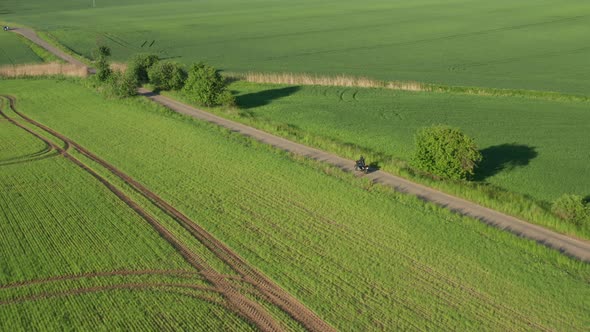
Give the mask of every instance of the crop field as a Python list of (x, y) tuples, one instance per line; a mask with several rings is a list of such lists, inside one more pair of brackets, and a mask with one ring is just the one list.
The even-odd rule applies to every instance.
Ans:
[[(98, 213), (83, 213), (85, 218), (96, 218), (82, 224), (77, 221), (49, 228), (53, 233), (39, 235), (38, 239), (59, 239), (62, 231), (72, 242), (57, 249), (50, 241), (29, 241), (39, 258), (30, 259), (23, 254), (0, 264), (14, 276), (0, 280), (0, 321), (7, 327), (22, 327), (22, 321), (47, 321), (56, 316), (79, 323), (88, 308), (103, 308), (116, 317), (113, 326), (194, 326), (204, 319), (215, 328), (224, 323), (235, 329), (250, 328), (243, 317), (200, 300), (206, 290), (194, 289), (198, 296), (177, 301), (173, 295), (116, 288), (122, 285), (158, 283), (170, 286), (179, 275), (98, 276), (80, 281), (72, 277), (54, 283), (29, 285), (26, 289), (9, 286), (27, 280), (109, 271), (157, 269), (194, 272), (183, 276), (182, 284), (214, 288), (206, 273), (196, 274), (187, 256), (176, 248), (184, 245), (219, 273), (230, 276), (241, 275), (225, 254), (212, 254), (207, 242), (185, 225), (189, 219), (244, 259), (244, 264), (254, 267), (338, 330), (444, 330), (584, 330), (590, 323), (587, 313), (589, 295), (590, 265), (567, 258), (557, 252), (404, 195), (400, 195), (332, 168), (291, 156), (216, 127), (177, 115), (139, 98), (121, 101), (107, 100), (75, 80), (8, 80), (0, 82), (0, 94), (16, 96), (16, 110), (62, 137), (51, 136), (16, 113), (4, 111), (10, 117), (68, 152), (69, 157), (55, 156), (37, 161), (48, 147), (5, 120), (0, 120), (3, 164), (0, 168), (1, 187), (19, 186), (24, 193), (2, 190), (2, 211), (18, 211), (19, 204), (44, 204), (34, 209), (51, 224), (63, 219), (51, 206), (62, 206), (75, 221), (77, 208), (95, 209)], [(279, 309), (254, 282), (251, 300), (289, 330), (303, 328)], [(98, 178), (105, 179), (170, 231), (178, 241), (173, 243), (122, 202)], [(1, 237), (16, 242), (14, 228), (37, 219), (0, 214)], [(37, 301), (44, 292), (66, 292), (84, 287), (116, 289), (111, 292), (84, 293), (83, 289), (65, 298), (56, 296)], [(73, 249), (86, 237), (107, 248), (90, 252), (87, 259), (79, 259), (85, 249)], [(34, 224), (21, 230), (30, 239), (36, 239)], [(54, 196), (42, 194), (53, 190), (51, 182), (62, 185)], [(48, 267), (35, 263), (46, 258), (58, 261)], [(28, 252), (28, 248), (14, 244), (7, 250)], [(87, 166), (95, 176), (73, 162), (72, 157)], [(94, 239), (99, 235), (116, 238), (114, 242)], [(18, 304), (8, 301), (19, 296), (29, 299)], [(83, 204), (71, 202), (79, 195), (86, 198)], [(160, 198), (171, 205), (162, 213)], [(91, 318), (100, 324), (108, 314)], [(116, 217), (99, 219), (110, 210)], [(146, 189), (156, 196), (141, 197)], [(179, 287), (176, 294), (191, 293)], [(84, 261), (90, 266), (71, 266)], [(118, 241), (129, 236), (138, 240)]]
[[(541, 200), (551, 201), (565, 193), (571, 193), (590, 197), (590, 145), (586, 144), (590, 130), (590, 104), (586, 101), (547, 100), (518, 97), (489, 97), (444, 93), (408, 92), (383, 89), (257, 84), (237, 81), (230, 86), (237, 96), (241, 116), (232, 118), (263, 128), (275, 127), (298, 133), (304, 142), (308, 136), (311, 145), (313, 138), (334, 142), (341, 146), (357, 146), (358, 150), (372, 151), (383, 156), (410, 161), (414, 147), (414, 135), (419, 128), (433, 124), (446, 124), (458, 127), (475, 139), (485, 159), (477, 172), (476, 180), (488, 183)], [(219, 111), (219, 115), (230, 116), (227, 112)]]
[(165, 57), (188, 63), (203, 60), (223, 69), (234, 71), (286, 71), (331, 74), (352, 74), (388, 80), (411, 80), (452, 85), (531, 89), (587, 94), (590, 88), (590, 69), (586, 64), (590, 51), (590, 4), (584, 0), (547, 0), (499, 1), (467, 0), (440, 1), (426, 0), (405, 1), (371, 0), (362, 2), (350, 0), (246, 1), (235, 0), (173, 1), (96, 0), (96, 8), (92, 8), (92, 0), (28, 0), (4, 0), (0, 5), (0, 21), (15, 22), (48, 32), (73, 51), (88, 57), (97, 42), (109, 44), (116, 59), (124, 60), (136, 52), (156, 52)]
[[(81, 155), (74, 157), (69, 142), (60, 147), (50, 138), (41, 135), (8, 110), (4, 105), (0, 122), (0, 212), (0, 251), (2, 255), (0, 282), (0, 330), (17, 330), (60, 329), (69, 325), (84, 329), (93, 329), (99, 326), (108, 329), (166, 329), (173, 328), (217, 330), (252, 330), (251, 324), (228, 308), (216, 283), (211, 284), (210, 277), (215, 270), (195, 270), (173, 243), (168, 243), (158, 234), (161, 230), (147, 223), (122, 200), (105, 188), (85, 162), (80, 164)], [(203, 252), (196, 241), (169, 224), (170, 233), (184, 240), (183, 248), (200, 254), (208, 263), (201, 263), (201, 268), (209, 263), (226, 272), (214, 256)]]
[(43, 60), (15, 34), (2, 31), (0, 31), (0, 54), (0, 66), (7, 65), (25, 64), (42, 62)]

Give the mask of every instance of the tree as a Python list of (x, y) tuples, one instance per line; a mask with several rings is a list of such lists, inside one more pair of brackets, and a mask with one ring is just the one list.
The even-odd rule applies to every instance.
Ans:
[(132, 77), (140, 84), (149, 82), (148, 72), (151, 67), (159, 61), (159, 57), (157, 55), (153, 54), (140, 53), (133, 56), (128, 64), (127, 73)]
[(416, 150), (412, 162), (414, 166), (422, 170), (444, 178), (455, 179), (468, 179), (473, 176), (477, 164), (482, 160), (482, 156), (473, 139), (462, 133), (459, 129), (443, 125), (436, 125), (429, 127), (423, 128), (417, 132), (415, 138)]
[(96, 65), (97, 69), (96, 75), (99, 81), (104, 82), (108, 80), (112, 73), (109, 63), (108, 58), (111, 54), (111, 49), (107, 46), (102, 45), (97, 47), (96, 51), (97, 55)]
[(198, 63), (193, 65), (190, 69), (183, 90), (186, 95), (195, 102), (205, 106), (213, 106), (222, 103), (229, 103), (228, 92), (226, 89), (225, 81), (215, 68), (202, 63)]
[(149, 81), (156, 89), (165, 90), (180, 90), (184, 85), (187, 75), (181, 64), (175, 62), (164, 61), (154, 64), (148, 71)]

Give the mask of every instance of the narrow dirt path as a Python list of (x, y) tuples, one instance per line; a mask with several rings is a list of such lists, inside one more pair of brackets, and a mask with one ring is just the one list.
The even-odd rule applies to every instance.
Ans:
[[(375, 182), (392, 187), (398, 191), (414, 195), (426, 201), (432, 202), (463, 215), (475, 218), (495, 227), (506, 230), (523, 237), (530, 239), (584, 261), (590, 262), (590, 242), (570, 237), (524, 221), (466, 200), (462, 199), (382, 171), (375, 171), (365, 176)], [(324, 151), (306, 146), (212, 114), (142, 88), (138, 90), (140, 94), (176, 112), (215, 124), (283, 150), (333, 165), (345, 171), (354, 172), (354, 161), (346, 159)]]
[[(382, 171), (376, 171), (366, 176), (377, 183), (389, 186), (401, 192), (414, 195), (420, 198), (451, 210), (456, 213), (474, 218), (482, 221), (489, 225), (508, 231), (525, 238), (533, 240), (548, 247), (556, 249), (563, 253), (586, 262), (590, 262), (590, 242), (564, 235), (474, 203)], [(209, 113), (160, 95), (155, 94), (147, 89), (139, 89), (140, 94), (176, 112), (213, 123), (250, 137), (283, 150), (331, 164), (349, 172), (354, 172), (354, 161), (343, 158), (333, 154), (297, 143)], [(71, 63), (85, 65), (39, 38), (33, 30), (20, 28), (13, 30), (59, 57)]]
[(14, 28), (10, 30), (23, 36), (38, 45), (50, 52), (61, 59), (69, 63), (82, 67), (89, 69), (86, 64), (78, 60), (72, 56), (60, 50), (39, 37), (36, 32), (30, 29), (24, 28)]

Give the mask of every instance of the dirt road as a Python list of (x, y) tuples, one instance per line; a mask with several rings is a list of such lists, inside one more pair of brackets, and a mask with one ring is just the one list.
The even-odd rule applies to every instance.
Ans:
[[(447, 208), (457, 213), (478, 219), (490, 225), (513, 233), (552, 248), (583, 261), (590, 262), (590, 242), (570, 237), (527, 222), (519, 219), (465, 200), (381, 171), (377, 171), (367, 175), (367, 177), (378, 183), (392, 187), (399, 191), (417, 196), (425, 200)], [(140, 93), (151, 100), (179, 113), (210, 122), (227, 128), (231, 130), (253, 138), (259, 141), (290, 152), (334, 165), (346, 171), (353, 171), (354, 161), (350, 160), (273, 135), (233, 121), (228, 120), (160, 95), (157, 95), (147, 89), (139, 89)], [(18, 29), (17, 32), (63, 59), (71, 57), (56, 49), (39, 38), (33, 31), (25, 29)], [(72, 58), (73, 63), (81, 63)]]
[(23, 36), (38, 45), (45, 49), (66, 62), (89, 69), (87, 65), (68, 54), (55, 47), (39, 37), (36, 32), (30, 29), (22, 28), (14, 28), (10, 30)]

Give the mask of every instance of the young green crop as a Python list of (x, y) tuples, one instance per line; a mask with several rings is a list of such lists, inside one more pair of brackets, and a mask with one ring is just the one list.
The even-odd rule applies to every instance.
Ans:
[[(99, 326), (106, 329), (147, 330), (170, 328), (225, 330), (252, 330), (250, 324), (227, 308), (218, 293), (196, 290), (190, 287), (210, 287), (173, 247), (168, 243), (144, 220), (88, 173), (56, 152), (47, 144), (2, 117), (0, 122), (0, 250), (2, 254), (0, 282), (0, 330), (23, 330), (72, 328), (91, 329)], [(210, 253), (204, 252), (202, 245), (166, 217), (152, 211), (170, 232), (217, 270), (228, 275), (227, 269)], [(7, 109), (7, 103), (0, 98), (2, 112), (15, 120), (20, 117)], [(69, 153), (93, 168), (99, 168), (71, 149)], [(54, 144), (61, 145), (53, 138), (46, 137)], [(32, 126), (24, 126), (38, 133)], [(125, 186), (110, 179), (120, 187)]]
[(225, 243), (336, 327), (343, 330), (412, 329), (487, 329), (506, 330), (538, 328), (577, 330), (588, 325), (587, 309), (589, 266), (572, 260), (557, 252), (484, 225), (478, 221), (458, 216), (409, 196), (396, 194), (334, 169), (304, 160), (295, 161), (288, 155), (222, 129), (174, 114), (139, 98), (123, 101), (106, 101), (93, 91), (68, 81), (41, 80), (15, 81), (2, 82), (0, 89), (19, 98), (18, 107), (28, 115), (77, 141), (153, 190)]
[(57, 157), (55, 152), (45, 152), (46, 147), (29, 134), (5, 121), (0, 121), (0, 139), (2, 143), (0, 167), (1, 180), (0, 207), (3, 212), (0, 216), (0, 251), (3, 257), (1, 265), (4, 272), (0, 275), (0, 284), (57, 276), (65, 274), (75, 274), (105, 270), (138, 269), (172, 269), (185, 267), (186, 263), (176, 254), (172, 247), (161, 241), (156, 233), (144, 222), (122, 203), (109, 195), (107, 191), (90, 176), (63, 158)]
[(358, 75), (388, 80), (407, 80), (455, 85), (529, 89), (588, 94), (590, 70), (588, 66), (590, 35), (587, 31), (590, 3), (577, 0), (563, 0), (559, 2), (529, 0), (515, 1), (510, 0), (482, 1), (463, 0), (439, 2), (428, 0), (401, 1), (371, 0), (362, 2), (354, 0), (290, 1), (180, 0), (176, 1), (98, 0), (94, 9), (89, 1), (3, 0), (0, 6), (3, 20), (21, 23), (50, 33), (69, 48), (88, 57), (98, 41), (108, 43), (117, 61), (126, 61), (133, 53), (152, 52), (189, 64), (203, 60), (218, 68), (235, 71), (297, 72)]
[(0, 31), (0, 66), (35, 63), (43, 62), (43, 59), (41, 58), (30, 48), (22, 41), (21, 41), (17, 35), (9, 32)]

